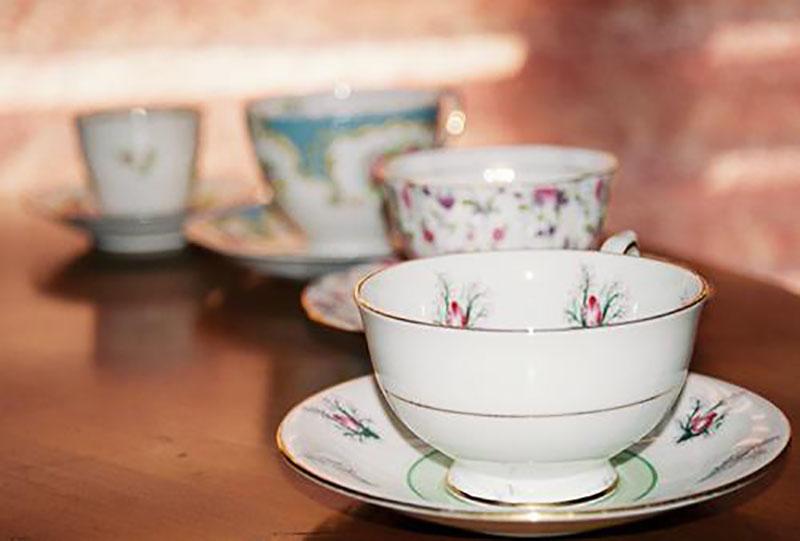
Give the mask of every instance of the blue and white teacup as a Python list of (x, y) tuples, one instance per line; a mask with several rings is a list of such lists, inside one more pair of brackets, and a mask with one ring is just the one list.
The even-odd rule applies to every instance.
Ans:
[[(464, 114), (456, 99), (446, 115), (442, 113), (444, 103), (455, 96), (449, 92), (412, 90), (350, 92), (339, 88), (335, 93), (264, 99), (248, 105), (247, 116), (251, 137), (263, 174), (274, 190), (277, 204), (306, 232), (312, 251), (333, 255), (384, 254), (391, 251), (384, 218), (380, 191), (372, 183), (370, 169), (376, 160), (387, 155), (414, 149), (432, 147), (440, 143), (444, 133), (456, 134), (463, 130)], [(440, 117), (445, 119), (440, 130)]]

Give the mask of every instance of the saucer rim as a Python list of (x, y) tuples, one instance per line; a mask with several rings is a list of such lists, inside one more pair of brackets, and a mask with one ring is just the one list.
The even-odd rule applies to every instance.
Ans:
[(215, 243), (208, 242), (194, 230), (209, 221), (217, 219), (229, 214), (238, 214), (255, 208), (269, 210), (271, 203), (246, 203), (241, 205), (217, 209), (198, 215), (189, 217), (184, 226), (186, 238), (192, 243), (217, 254), (236, 260), (241, 263), (258, 262), (315, 265), (342, 264), (353, 264), (366, 263), (379, 258), (391, 257), (394, 253), (391, 247), (384, 251), (377, 251), (360, 253), (332, 254), (309, 254), (307, 246), (304, 253), (263, 253), (259, 254), (238, 252), (229, 248), (224, 248)]
[(288, 465), (304, 477), (326, 488), (355, 499), (416, 515), (470, 521), (480, 520), (499, 523), (510, 522), (558, 522), (566, 519), (571, 522), (597, 519), (633, 517), (658, 513), (703, 502), (735, 491), (754, 482), (765, 474), (785, 452), (792, 437), (791, 425), (784, 412), (768, 399), (746, 388), (719, 378), (691, 371), (689, 375), (741, 389), (765, 402), (777, 414), (785, 436), (780, 448), (769, 461), (748, 474), (723, 484), (690, 494), (652, 502), (598, 509), (544, 510), (519, 510), (499, 511), (460, 510), (438, 506), (399, 501), (395, 499), (374, 495), (342, 485), (310, 470), (294, 457), (283, 439), (283, 432), (289, 418), (294, 416), (311, 401), (338, 388), (374, 378), (373, 374), (357, 377), (325, 388), (307, 397), (291, 408), (282, 419), (275, 433), (275, 441), (281, 456)]
[(214, 185), (226, 182), (239, 184), (241, 189), (230, 201), (223, 201), (221, 205), (208, 208), (203, 208), (193, 203), (190, 197), (190, 203), (177, 211), (165, 213), (130, 215), (93, 213), (89, 212), (67, 213), (59, 213), (53, 212), (41, 202), (42, 198), (58, 193), (75, 194), (80, 198), (85, 198), (91, 191), (87, 185), (83, 184), (62, 183), (33, 187), (21, 193), (20, 197), (25, 208), (44, 218), (57, 223), (63, 223), (89, 230), (99, 224), (111, 224), (116, 227), (137, 227), (179, 221), (181, 225), (190, 219), (199, 218), (207, 214), (231, 209), (237, 207), (258, 204), (243, 197), (246, 190), (254, 200), (258, 198), (257, 191), (251, 184), (240, 180), (231, 180), (208, 178), (197, 178), (192, 181), (193, 188), (204, 185)]

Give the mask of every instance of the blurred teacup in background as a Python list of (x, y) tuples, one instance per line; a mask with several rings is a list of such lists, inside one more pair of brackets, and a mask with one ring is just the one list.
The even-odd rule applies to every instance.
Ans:
[(98, 206), (104, 214), (134, 217), (147, 217), (184, 212), (187, 205), (194, 176), (198, 133), (199, 117), (195, 111), (181, 108), (142, 108), (138, 107), (78, 116), (81, 145)]
[(186, 244), (181, 229), (189, 204), (194, 177), (198, 140), (199, 116), (197, 112), (184, 108), (134, 108), (112, 110), (79, 116), (77, 122), (81, 145), (90, 180), (90, 188), (101, 219), (95, 232), (98, 248), (108, 252), (134, 254), (164, 252), (182, 248)]
[(518, 146), (427, 150), (390, 157), (377, 165), (374, 172), (376, 181), (384, 186), (393, 228), (399, 234), (406, 256), (424, 257), (443, 253), (534, 248), (562, 248), (585, 249), (597, 247), (606, 211), (610, 182), (617, 168), (617, 159), (609, 153), (585, 149), (553, 146), (522, 145)]
[(411, 90), (350, 92), (349, 88), (337, 87), (335, 93), (265, 99), (249, 105), (247, 114), (252, 142), (264, 175), (274, 190), (278, 205), (304, 230), (313, 251), (337, 255), (367, 254), (382, 255), (391, 252), (380, 193), (372, 184), (370, 170), (373, 163), (384, 155), (434, 146), (442, 142), (446, 133), (457, 134), (463, 130), (464, 115), (457, 97), (450, 92)]

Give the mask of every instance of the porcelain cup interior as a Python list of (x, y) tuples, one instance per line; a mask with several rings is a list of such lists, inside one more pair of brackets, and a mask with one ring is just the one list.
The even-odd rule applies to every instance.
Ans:
[(521, 145), (504, 147), (444, 148), (413, 152), (391, 157), (377, 166), (374, 172), (377, 181), (384, 186), (393, 228), (400, 233), (405, 252), (412, 257), (430, 256), (444, 253), (487, 250), (533, 248), (590, 248), (596, 246), (605, 215), (610, 183), (617, 166), (616, 158), (608, 153), (578, 148), (537, 145)]
[(351, 92), (270, 98), (250, 104), (247, 113), (251, 139), (264, 175), (275, 192), (277, 202), (303, 230), (316, 248), (342, 254), (385, 253), (390, 251), (380, 194), (371, 183), (370, 169), (374, 161), (389, 153), (430, 147), (436, 144), (441, 91), (387, 91)]
[(185, 211), (191, 194), (191, 185), (194, 179), (198, 134), (199, 116), (196, 111), (180, 108), (131, 108), (96, 113), (79, 116), (77, 122), (82, 150), (89, 174), (92, 191), (101, 212), (108, 215), (134, 217), (148, 217), (179, 214)]
[(439, 450), (461, 461), (513, 463), (590, 461), (609, 458), (640, 439), (658, 423), (678, 395), (687, 374), (699, 314), (709, 292), (705, 280), (696, 273), (678, 265), (659, 260), (589, 251), (534, 250), (459, 254), (407, 261), (366, 276), (356, 287), (355, 296), (361, 313), (376, 378), (391, 408), (413, 432)]

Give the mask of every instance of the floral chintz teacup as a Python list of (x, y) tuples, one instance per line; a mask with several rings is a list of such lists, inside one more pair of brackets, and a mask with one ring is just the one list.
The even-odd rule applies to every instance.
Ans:
[[(314, 251), (338, 255), (367, 254), (384, 254), (392, 251), (387, 236), (380, 192), (371, 182), (370, 169), (375, 160), (389, 154), (434, 146), (440, 141), (439, 126), (441, 105), (452, 93), (431, 91), (383, 91), (347, 92), (267, 99), (250, 104), (247, 111), (251, 138), (264, 175), (274, 189), (277, 203), (303, 229)], [(447, 116), (457, 113), (464, 118), (457, 105)]]
[(532, 248), (560, 248), (589, 249), (597, 245), (606, 210), (610, 182), (617, 168), (617, 158), (604, 152), (566, 147), (530, 145), (520, 146), (425, 150), (392, 157), (379, 163), (374, 170), (376, 181), (384, 186), (393, 227), (400, 235), (406, 256), (423, 257), (446, 253)]
[(82, 150), (90, 177), (90, 184), (100, 211), (105, 215), (139, 218), (149, 218), (184, 213), (191, 193), (191, 185), (195, 175), (195, 161), (198, 137), (199, 116), (196, 111), (183, 108), (136, 108), (113, 110), (79, 116), (77, 122)]
[(688, 371), (698, 320), (709, 289), (704, 279), (695, 272), (671, 263), (627, 254), (636, 254), (635, 237), (628, 231), (603, 245), (603, 251), (557, 250), (525, 250), (455, 254), (412, 260), (379, 270), (362, 279), (355, 290), (378, 386), (395, 414), (417, 436), (454, 460), (447, 477), (448, 487), (458, 495), (485, 503), (520, 504), (574, 503), (599, 497), (613, 490), (618, 477), (608, 460), (646, 435), (662, 419), (680, 393)]

